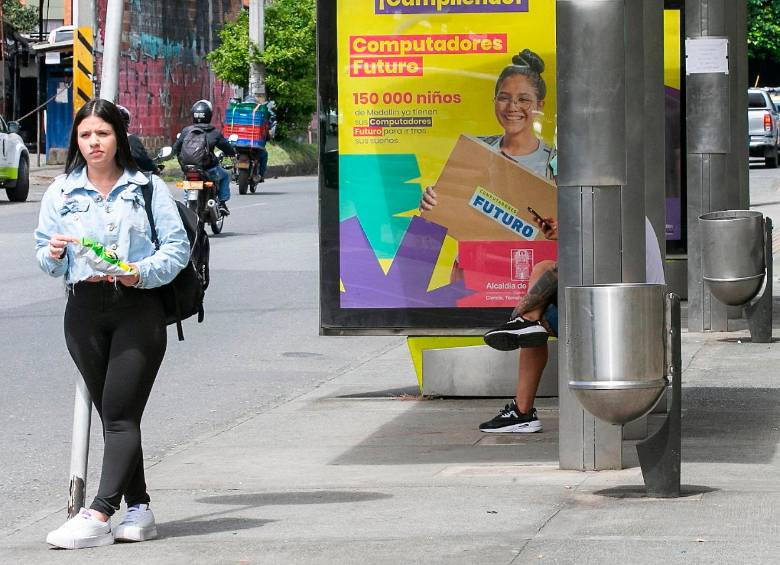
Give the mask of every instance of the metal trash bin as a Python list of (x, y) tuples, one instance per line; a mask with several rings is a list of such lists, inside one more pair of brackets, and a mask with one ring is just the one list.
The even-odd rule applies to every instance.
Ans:
[(699, 217), (701, 229), (703, 278), (713, 295), (724, 304), (735, 306), (746, 304), (757, 295), (763, 283), (765, 272), (764, 227), (764, 218), (760, 212), (748, 210), (728, 210), (708, 213)]
[(640, 417), (652, 409), (667, 385), (665, 347), (665, 299), (666, 285), (621, 283), (566, 288), (566, 342), (568, 353), (567, 360), (570, 379), (569, 386), (585, 409), (598, 418), (616, 424), (624, 424)]

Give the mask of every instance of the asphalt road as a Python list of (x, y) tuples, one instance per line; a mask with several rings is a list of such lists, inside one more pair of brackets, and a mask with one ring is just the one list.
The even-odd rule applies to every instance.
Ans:
[[(185, 342), (177, 342), (174, 327), (169, 327), (168, 351), (145, 414), (143, 425), (145, 458), (150, 465), (179, 447), (235, 425), (253, 415), (303, 393), (363, 363), (402, 340), (398, 337), (319, 337), (318, 314), (318, 248), (317, 191), (315, 178), (283, 178), (268, 180), (257, 194), (240, 196), (235, 188), (223, 234), (211, 238), (211, 285), (207, 294), (205, 323), (185, 322)], [(65, 298), (62, 280), (49, 278), (39, 270), (34, 260), (32, 235), (47, 177), (39, 176), (27, 203), (12, 204), (0, 193), (0, 428), (0, 445), (0, 535), (67, 504), (73, 401), (77, 373), (65, 347), (62, 326)], [(103, 448), (98, 425), (93, 425), (87, 495), (93, 497)]]

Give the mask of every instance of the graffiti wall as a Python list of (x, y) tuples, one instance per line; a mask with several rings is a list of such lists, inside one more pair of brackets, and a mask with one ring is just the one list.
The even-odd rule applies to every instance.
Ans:
[[(175, 2), (164, 0), (125, 0), (118, 92), (118, 102), (129, 109), (132, 115), (131, 131), (140, 136), (150, 151), (171, 143), (181, 128), (190, 123), (190, 106), (199, 99), (210, 99), (214, 106), (213, 124), (221, 126), (228, 100), (233, 94), (232, 87), (217, 80), (209, 70), (205, 56), (218, 45), (218, 31), (225, 21), (233, 20), (242, 7), (242, 0), (179, 0)], [(96, 5), (99, 35), (96, 41), (97, 55), (96, 76), (101, 77), (101, 56), (103, 49), (107, 0), (97, 0)]]

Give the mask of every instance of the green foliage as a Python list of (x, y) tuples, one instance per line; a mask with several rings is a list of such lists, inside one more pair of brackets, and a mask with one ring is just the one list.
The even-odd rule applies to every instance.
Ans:
[(312, 145), (299, 143), (293, 140), (286, 140), (267, 144), (267, 148), (269, 156), (269, 166), (276, 165), (288, 165), (309, 166), (316, 170), (318, 159), (318, 151), (316, 145)]
[(5, 21), (9, 23), (18, 31), (24, 33), (35, 31), (38, 29), (38, 8), (33, 6), (27, 7), (21, 4), (20, 0), (2, 0), (3, 13)]
[(780, 59), (780, 0), (748, 0), (748, 32), (747, 36), (749, 59)]
[(316, 108), (316, 38), (315, 5), (314, 0), (276, 0), (266, 8), (265, 47), (262, 59), (266, 66), (266, 86), (270, 99), (276, 100), (277, 106), (278, 134), (281, 138), (306, 129)]
[(242, 11), (235, 22), (227, 22), (220, 32), (220, 46), (206, 57), (218, 78), (244, 88), (248, 87), (250, 62), (255, 56), (265, 64), (265, 83), (268, 98), (276, 101), (277, 127), (277, 136), (282, 139), (306, 129), (316, 108), (316, 70), (315, 65), (316, 41), (315, 0), (276, 0), (265, 7), (265, 52), (250, 54), (248, 11)]
[(248, 87), (249, 77), (249, 17), (247, 11), (242, 10), (234, 22), (226, 22), (219, 33), (220, 41), (219, 47), (207, 55), (212, 70), (219, 79), (244, 88)]

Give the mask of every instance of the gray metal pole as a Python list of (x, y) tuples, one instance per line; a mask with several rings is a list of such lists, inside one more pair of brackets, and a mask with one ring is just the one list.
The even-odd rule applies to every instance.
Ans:
[[(686, 67), (687, 197), (688, 242), (688, 331), (727, 331), (728, 309), (714, 299), (702, 281), (702, 241), (698, 217), (709, 212), (743, 207), (747, 206), (748, 180), (746, 93), (747, 89), (746, 55), (746, 0), (688, 0), (686, 4), (685, 31), (687, 48)], [(693, 47), (711, 39), (726, 39), (728, 43), (727, 72), (694, 69)]]
[[(646, 59), (661, 58), (662, 51), (651, 47), (648, 36), (662, 37), (661, 18), (656, 12), (662, 10), (662, 3), (654, 0), (646, 5), (640, 0), (557, 0), (557, 40), (559, 136), (559, 308), (565, 303), (564, 290), (567, 286), (645, 281), (644, 225), (648, 148), (663, 150), (663, 129), (644, 127), (647, 89), (663, 89), (662, 75), (645, 72)], [(566, 308), (561, 311), (559, 351), (560, 467), (566, 469), (593, 470), (622, 468), (622, 427), (598, 420), (584, 411), (568, 388), (568, 349), (566, 334)], [(664, 167), (662, 156), (656, 166)], [(663, 190), (663, 185), (654, 187), (655, 191)], [(597, 44), (587, 41), (599, 37)]]
[(664, 29), (664, 0), (646, 0), (642, 5), (643, 14), (644, 70), (644, 89), (643, 136), (646, 141), (643, 153), (644, 160), (645, 214), (653, 227), (662, 258), (666, 256), (666, 238), (665, 234), (666, 212), (666, 168), (672, 164), (666, 163), (666, 122), (656, 118), (665, 114), (664, 61), (664, 36), (659, 31)]
[[(626, 161), (624, 1), (620, 0), (593, 2), (582, 0), (557, 0), (557, 33), (559, 140), (559, 308), (565, 304), (564, 288), (571, 286), (622, 281), (622, 268), (620, 252), (621, 232), (621, 188), (627, 184)], [(601, 422), (583, 410), (567, 386), (571, 377), (567, 369), (569, 352), (566, 335), (566, 313), (564, 308), (560, 313), (559, 377), (559, 403), (560, 419), (559, 462), (562, 469), (595, 470), (621, 467), (621, 427)], [(598, 37), (598, 48), (586, 49), (581, 39)]]
[[(254, 44), (261, 54), (264, 50), (264, 0), (250, 0), (249, 5), (249, 31), (250, 43)], [(250, 67), (249, 93), (257, 98), (261, 102), (266, 100), (266, 94), (264, 77), (265, 75), (265, 68), (263, 63), (257, 62), (253, 62)]]
[(118, 86), (119, 62), (123, 14), (124, 6), (124, 0), (108, 0), (106, 16), (105, 44), (103, 53), (100, 98), (114, 102), (117, 98)]

